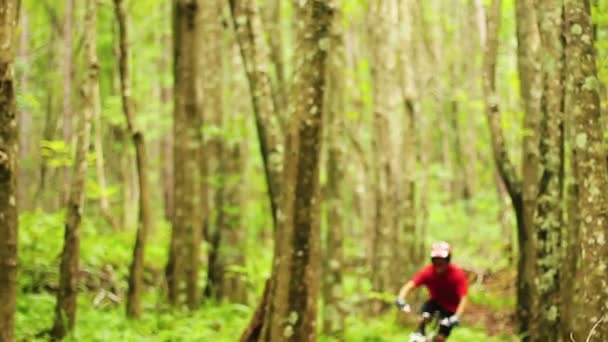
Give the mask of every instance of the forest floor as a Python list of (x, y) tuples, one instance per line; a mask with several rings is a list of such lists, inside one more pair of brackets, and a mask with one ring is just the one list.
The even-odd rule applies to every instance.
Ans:
[(511, 272), (500, 272), (486, 277), (483, 283), (483, 296), (478, 292), (472, 294), (472, 300), (466, 310), (465, 316), (463, 319), (465, 323), (481, 327), (491, 336), (503, 334), (512, 335), (515, 330), (514, 302), (515, 280), (515, 275)]

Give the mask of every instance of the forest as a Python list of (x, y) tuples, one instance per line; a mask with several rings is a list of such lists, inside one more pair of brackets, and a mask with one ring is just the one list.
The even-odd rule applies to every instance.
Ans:
[[(448, 261), (466, 275), (466, 304), (449, 337), (450, 341), (608, 342), (608, 0), (0, 0), (0, 342), (29, 341), (287, 341), (410, 342), (427, 292), (418, 289), (406, 298), (413, 312), (401, 312), (399, 289), (424, 267), (436, 267), (431, 244), (445, 240), (452, 247)], [(432, 341), (444, 341), (440, 332)]]

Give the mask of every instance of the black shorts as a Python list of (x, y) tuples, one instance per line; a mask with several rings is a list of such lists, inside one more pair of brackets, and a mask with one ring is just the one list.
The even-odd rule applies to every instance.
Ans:
[[(429, 298), (423, 305), (421, 309), (421, 314), (424, 316), (428, 316), (432, 318), (437, 318), (439, 322), (443, 319), (454, 315), (454, 312), (449, 311), (445, 309), (435, 302)], [(439, 329), (438, 333), (446, 337), (449, 336), (453, 326), (448, 326), (439, 324)]]

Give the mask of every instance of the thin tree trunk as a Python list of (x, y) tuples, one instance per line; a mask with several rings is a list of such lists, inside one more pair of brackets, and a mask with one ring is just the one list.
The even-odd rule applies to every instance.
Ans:
[[(243, 181), (247, 176), (247, 165), (249, 153), (247, 143), (249, 139), (247, 128), (243, 115), (251, 111), (249, 103), (246, 99), (247, 89), (241, 74), (234, 72), (225, 86), (230, 89), (231, 96), (227, 98), (227, 102), (231, 105), (226, 107), (233, 113), (237, 113), (228, 121), (230, 133), (234, 130), (243, 132), (239, 140), (230, 145), (230, 152), (226, 157), (225, 205), (227, 206), (225, 210), (226, 221), (224, 244), (226, 248), (220, 251), (220, 258), (225, 265), (233, 265), (233, 269), (227, 269), (222, 278), (221, 291), (222, 296), (235, 303), (245, 303), (247, 299), (247, 287), (246, 280), (238, 269), (246, 266), (246, 247), (247, 225), (244, 219), (247, 208), (247, 197), (248, 189), (243, 187)], [(236, 70), (242, 69), (242, 63), (237, 46), (231, 36), (227, 44), (232, 67)]]
[[(579, 192), (579, 181), (580, 177), (577, 173), (576, 162), (577, 158), (575, 149), (571, 145), (568, 150), (569, 154), (565, 160), (569, 160), (568, 170), (570, 171), (570, 175), (568, 183), (566, 187), (567, 193), (567, 222), (565, 222), (563, 229), (563, 263), (564, 267), (560, 273), (560, 289), (561, 303), (560, 307), (561, 319), (561, 338), (565, 341), (569, 340), (572, 333), (576, 331), (578, 325), (581, 318), (577, 313), (577, 309), (580, 304), (580, 296), (573, 296), (572, 293), (580, 293), (581, 286), (581, 282), (576, 280), (581, 279), (579, 261), (581, 257), (580, 248), (581, 244), (580, 229), (581, 222), (580, 209), (578, 206)], [(565, 125), (567, 128), (566, 133), (567, 135), (566, 140), (570, 142), (574, 141), (573, 137), (574, 129), (574, 122), (572, 116), (567, 116)], [(565, 112), (569, 112), (570, 108), (568, 94), (566, 94)], [(569, 85), (566, 83), (566, 91), (570, 90)]]
[(278, 201), (281, 189), (280, 185), (282, 172), (283, 151), (284, 147), (276, 108), (273, 101), (273, 93), (270, 78), (265, 67), (270, 64), (270, 57), (263, 40), (262, 26), (255, 0), (229, 0), (232, 19), (248, 80), (260, 145), (260, 151), (262, 156), (267, 185), (270, 198), (274, 225), (276, 228)]
[(513, 164), (510, 159), (500, 121), (500, 104), (496, 84), (496, 70), (498, 43), (501, 13), (501, 0), (494, 0), (487, 13), (487, 36), (484, 54), (484, 62), (483, 85), (487, 120), (490, 129), (493, 155), (496, 167), (511, 199), (511, 203), (515, 212), (517, 225), (519, 253), (518, 266), (517, 311), (521, 332), (527, 332), (530, 287), (524, 271), (528, 256), (525, 246), (529, 239), (529, 235), (526, 230), (526, 222), (524, 218), (524, 207), (522, 189), (522, 182), (518, 177)]
[(580, 0), (565, 0), (566, 59), (568, 108), (567, 112), (573, 115), (573, 131), (571, 145), (573, 149), (574, 164), (579, 188), (577, 207), (580, 215), (579, 226), (575, 231), (580, 231), (581, 250), (580, 259), (582, 281), (580, 294), (582, 295), (576, 313), (582, 316), (576, 321), (575, 340), (602, 341), (608, 340), (608, 306), (608, 290), (605, 285), (608, 266), (608, 249), (605, 242), (608, 235), (608, 181), (606, 177), (608, 170), (601, 120), (598, 76), (595, 63), (596, 59), (589, 2)]
[[(270, 57), (264, 42), (261, 22), (255, 0), (229, 0), (231, 17), (246, 73), (250, 92), (258, 137), (270, 202), (273, 221), (273, 226), (277, 231), (277, 214), (282, 183), (284, 142), (280, 129), (280, 120), (273, 99), (273, 91), (269, 75), (265, 67), (270, 64)], [(269, 305), (268, 296), (264, 295), (249, 324), (241, 337), (241, 341), (254, 341), (260, 336), (263, 325), (263, 318)], [(266, 287), (273, 284), (274, 272), (266, 283)], [(265, 287), (264, 294), (270, 293), (270, 289)]]
[(497, 219), (501, 227), (501, 232), (504, 241), (503, 250), (507, 258), (509, 265), (512, 265), (514, 254), (512, 231), (512, 223), (510, 217), (510, 210), (508, 205), (509, 199), (504, 182), (497, 171), (495, 178), (498, 206)]
[[(202, 148), (208, 152), (201, 159), (203, 178), (201, 185), (201, 193), (202, 201), (201, 210), (204, 217), (205, 231), (211, 231), (207, 237), (209, 249), (207, 271), (207, 284), (204, 295), (218, 298), (224, 272), (227, 265), (222, 265), (222, 260), (219, 256), (219, 251), (225, 247), (222, 243), (222, 228), (226, 225), (223, 207), (224, 203), (226, 172), (225, 168), (229, 158), (224, 155), (224, 135), (225, 127), (223, 123), (223, 80), (224, 76), (223, 61), (224, 36), (222, 18), (225, 1), (214, 0), (216, 1), (207, 1), (207, 5), (202, 10), (203, 21), (202, 34), (202, 40), (208, 42), (203, 47), (203, 56), (201, 72), (205, 97), (203, 112), (207, 119), (205, 123), (205, 132), (210, 132), (205, 144)], [(215, 201), (215, 211), (217, 219), (213, 222), (208, 198), (211, 193)], [(220, 179), (219, 186), (209, 186), (207, 178)], [(215, 181), (210, 184), (217, 184)]]
[[(173, 171), (173, 137), (171, 133), (167, 131), (162, 137), (160, 141), (160, 154), (159, 158), (160, 168), (160, 185), (162, 192), (165, 219), (172, 223), (174, 208), (173, 200), (174, 198), (173, 191), (174, 178)], [(172, 85), (166, 84), (164, 75), (168, 72), (171, 58), (171, 39), (169, 34), (165, 30), (165, 26), (161, 31), (159, 44), (161, 45), (161, 54), (159, 58), (158, 69), (159, 77), (158, 79), (160, 91), (160, 116), (165, 116), (169, 114), (168, 109), (173, 92)], [(168, 2), (163, 2), (160, 7), (160, 12), (170, 11), (172, 4)]]
[[(29, 152), (32, 119), (31, 114), (27, 105), (22, 107), (19, 119), (19, 125), (20, 129), (19, 136), (19, 158), (22, 162), (21, 165), (25, 165), (24, 161), (32, 155)], [(19, 54), (21, 62), (25, 65), (30, 65), (29, 54), (30, 39), (29, 17), (27, 11), (21, 11), (20, 25), (21, 31), (19, 42)], [(32, 201), (28, 198), (29, 189), (29, 185), (34, 183), (34, 178), (27, 168), (21, 166), (19, 172), (19, 179), (28, 179), (32, 181), (22, 183), (18, 190), (17, 206), (23, 210), (27, 210)], [(28, 70), (21, 73), (19, 81), (21, 92), (26, 95), (29, 90), (29, 77)]]
[(147, 158), (145, 150), (144, 134), (135, 127), (135, 115), (131, 95), (129, 52), (129, 39), (127, 14), (123, 0), (114, 0), (115, 13), (119, 28), (119, 44), (120, 48), (119, 61), (119, 71), (120, 77), (122, 105), (127, 124), (127, 129), (132, 139), (135, 150), (139, 191), (139, 216), (137, 234), (129, 276), (129, 286), (127, 300), (127, 317), (138, 318), (141, 314), (141, 306), (140, 299), (143, 283), (143, 274), (146, 237), (151, 228), (150, 198), (147, 171)]
[(343, 16), (339, 13), (335, 13), (332, 25), (331, 40), (330, 44), (331, 52), (328, 56), (327, 84), (328, 89), (326, 97), (326, 111), (328, 127), (327, 142), (328, 140), (327, 181), (326, 197), (324, 201), (328, 210), (326, 245), (324, 253), (323, 276), (323, 295), (324, 301), (323, 330), (326, 335), (332, 336), (340, 340), (344, 340), (345, 319), (346, 309), (343, 305), (344, 295), (343, 283), (344, 251), (343, 243), (345, 234), (344, 197), (344, 149), (342, 141), (344, 141), (345, 90), (344, 83), (344, 66), (346, 62), (344, 49), (343, 24)]
[[(391, 220), (393, 198), (393, 171), (391, 162), (393, 145), (391, 139), (390, 116), (396, 109), (393, 105), (393, 95), (398, 88), (396, 81), (393, 76), (395, 72), (395, 62), (393, 54), (394, 40), (391, 32), (394, 22), (396, 9), (393, 2), (375, 2), (370, 4), (370, 15), (373, 19), (368, 28), (370, 35), (372, 54), (371, 58), (374, 106), (373, 111), (373, 145), (375, 158), (374, 165), (374, 179), (375, 213), (372, 255), (372, 286), (374, 291), (383, 292), (393, 287), (395, 272), (386, 272), (393, 264), (392, 254), (396, 246), (396, 240), (397, 227)], [(387, 308), (384, 301), (375, 301), (371, 308), (372, 312), (377, 313), (381, 310)]]
[(532, 314), (538, 303), (534, 302), (533, 292), (535, 267), (534, 218), (539, 181), (539, 152), (541, 109), (541, 98), (543, 93), (540, 57), (540, 37), (537, 12), (533, 0), (518, 0), (516, 5), (518, 52), (518, 66), (521, 85), (521, 95), (525, 109), (523, 146), (522, 159), (523, 173), (522, 186), (524, 229), (518, 240), (519, 241), (520, 261), (522, 268), (518, 270), (518, 294), (517, 315), (520, 333), (525, 334), (529, 333)]
[(538, 341), (558, 341), (560, 334), (561, 323), (560, 312), (560, 283), (563, 215), (562, 213), (564, 169), (564, 142), (563, 127), (564, 105), (564, 52), (562, 40), (562, 2), (554, 0), (537, 1), (537, 9), (543, 53), (542, 67), (543, 75), (542, 117), (539, 131), (540, 141), (539, 149), (540, 155), (540, 169), (541, 173), (534, 217), (535, 262), (534, 297), (535, 304), (530, 330), (530, 339)]
[(103, 148), (103, 137), (101, 115), (101, 109), (97, 108), (94, 113), (94, 121), (95, 133), (94, 142), (96, 154), (96, 167), (97, 179), (99, 186), (100, 195), (99, 196), (101, 213), (104, 218), (111, 226), (115, 231), (118, 230), (118, 224), (114, 218), (110, 206), (107, 195), (107, 183), (105, 173), (105, 164)]
[(283, 52), (283, 41), (282, 36), (283, 32), (281, 22), (281, 6), (282, 2), (279, 0), (270, 0), (265, 2), (265, 23), (270, 51), (270, 58), (274, 67), (276, 80), (275, 85), (275, 89), (273, 92), (275, 104), (281, 123), (287, 118), (287, 92), (288, 88), (286, 79)]
[(18, 227), (17, 186), (19, 146), (19, 114), (16, 107), (16, 94), (14, 74), (15, 46), (18, 32), (16, 28), (19, 16), (19, 0), (11, 0), (0, 3), (0, 41), (4, 42), (0, 46), (0, 342), (12, 342), (14, 338), (15, 313), (17, 289), (17, 273)]
[(296, 16), (302, 24), (298, 26), (296, 62), (297, 66), (293, 90), (294, 112), (287, 141), (284, 169), (284, 189), (281, 199), (281, 213), (276, 241), (277, 246), (273, 266), (276, 276), (270, 292), (270, 306), (267, 311), (261, 341), (316, 341), (316, 318), (320, 265), (319, 160), (321, 146), (323, 106), (325, 83), (325, 64), (328, 48), (327, 44), (333, 11), (329, 0), (311, 0), (297, 4)]
[[(416, 174), (417, 164), (416, 160), (418, 155), (417, 146), (418, 142), (416, 126), (416, 111), (414, 99), (415, 95), (415, 82), (413, 72), (418, 66), (415, 57), (413, 35), (414, 26), (412, 20), (410, 0), (402, 0), (398, 2), (399, 8), (399, 21), (402, 27), (399, 34), (398, 63), (398, 72), (401, 103), (404, 110), (402, 129), (402, 137), (400, 149), (402, 151), (403, 161), (398, 169), (404, 170), (400, 177), (402, 192), (401, 200), (402, 204), (397, 212), (398, 216), (397, 220), (400, 227), (402, 237), (398, 240), (401, 247), (397, 249), (400, 253), (398, 261), (402, 265), (411, 265), (409, 269), (411, 272), (417, 265), (417, 242), (421, 237), (417, 234), (416, 199)], [(402, 278), (397, 281), (402, 282)]]
[[(72, 48), (73, 22), (74, 0), (65, 0), (65, 15), (63, 31), (64, 45), (63, 50), (64, 54), (63, 59), (64, 60), (63, 67), (63, 140), (69, 151), (71, 150), (72, 142), (72, 97), (73, 61)], [(62, 205), (66, 204), (68, 199), (70, 179), (69, 169), (66, 165), (63, 169), (63, 172)]]
[(97, 4), (96, 0), (87, 0), (86, 5), (85, 28), (85, 62), (87, 66), (87, 73), (82, 86), (82, 113), (78, 134), (77, 147), (66, 215), (64, 245), (61, 257), (59, 288), (57, 294), (54, 322), (51, 332), (52, 339), (61, 339), (74, 329), (76, 317), (80, 244), (79, 230), (84, 208), (86, 171), (87, 167), (87, 155), (89, 144), (91, 120), (99, 99), (95, 92), (99, 79), (99, 68), (96, 50), (96, 42)]
[[(101, 114), (101, 100), (95, 100), (95, 108), (93, 114), (94, 127), (95, 131), (94, 141), (96, 161), (96, 169), (98, 185), (99, 185), (100, 197), (99, 196), (101, 214), (110, 226), (116, 231), (119, 229), (119, 224), (112, 213), (107, 195), (107, 185), (105, 171), (105, 163), (103, 145), (103, 132)], [(94, 84), (93, 96), (100, 97), (99, 83)]]
[(231, 146), (227, 154), (225, 172), (226, 180), (224, 184), (224, 207), (221, 208), (223, 217), (221, 221), (222, 225), (217, 227), (223, 231), (218, 258), (222, 267), (222, 274), (219, 285), (218, 297), (228, 299), (232, 302), (239, 303), (245, 303), (247, 292), (242, 276), (237, 268), (245, 267), (245, 254), (243, 250), (245, 243), (245, 227), (242, 217), (245, 211), (244, 208), (243, 190), (241, 188), (241, 183), (244, 178), (244, 158), (246, 154), (244, 150), (244, 144), (239, 142)]
[[(53, 140), (57, 123), (57, 116), (54, 109), (55, 91), (54, 87), (47, 87), (46, 92), (46, 113), (44, 123), (44, 127), (42, 130), (42, 141), (49, 141)], [(41, 207), (45, 206), (44, 194), (46, 189), (47, 178), (50, 170), (47, 164), (49, 158), (42, 152), (41, 152), (39, 178), (38, 188), (34, 197), (35, 208)], [(55, 33), (54, 29), (50, 34), (49, 42), (49, 46), (47, 58), (49, 67), (53, 67), (56, 62), (55, 59)], [(48, 81), (49, 83), (54, 80), (49, 76)], [(44, 150), (44, 145), (42, 144), (40, 151)]]

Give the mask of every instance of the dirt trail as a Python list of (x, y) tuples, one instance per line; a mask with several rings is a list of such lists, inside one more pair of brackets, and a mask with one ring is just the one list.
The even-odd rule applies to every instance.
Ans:
[[(475, 326), (485, 329), (489, 335), (508, 334), (514, 333), (516, 324), (515, 321), (514, 308), (498, 308), (470, 301), (463, 318), (463, 323), (469, 326)], [(509, 272), (501, 272), (485, 277), (482, 283), (482, 290), (489, 296), (496, 298), (504, 298), (512, 296), (515, 291), (515, 276)]]

